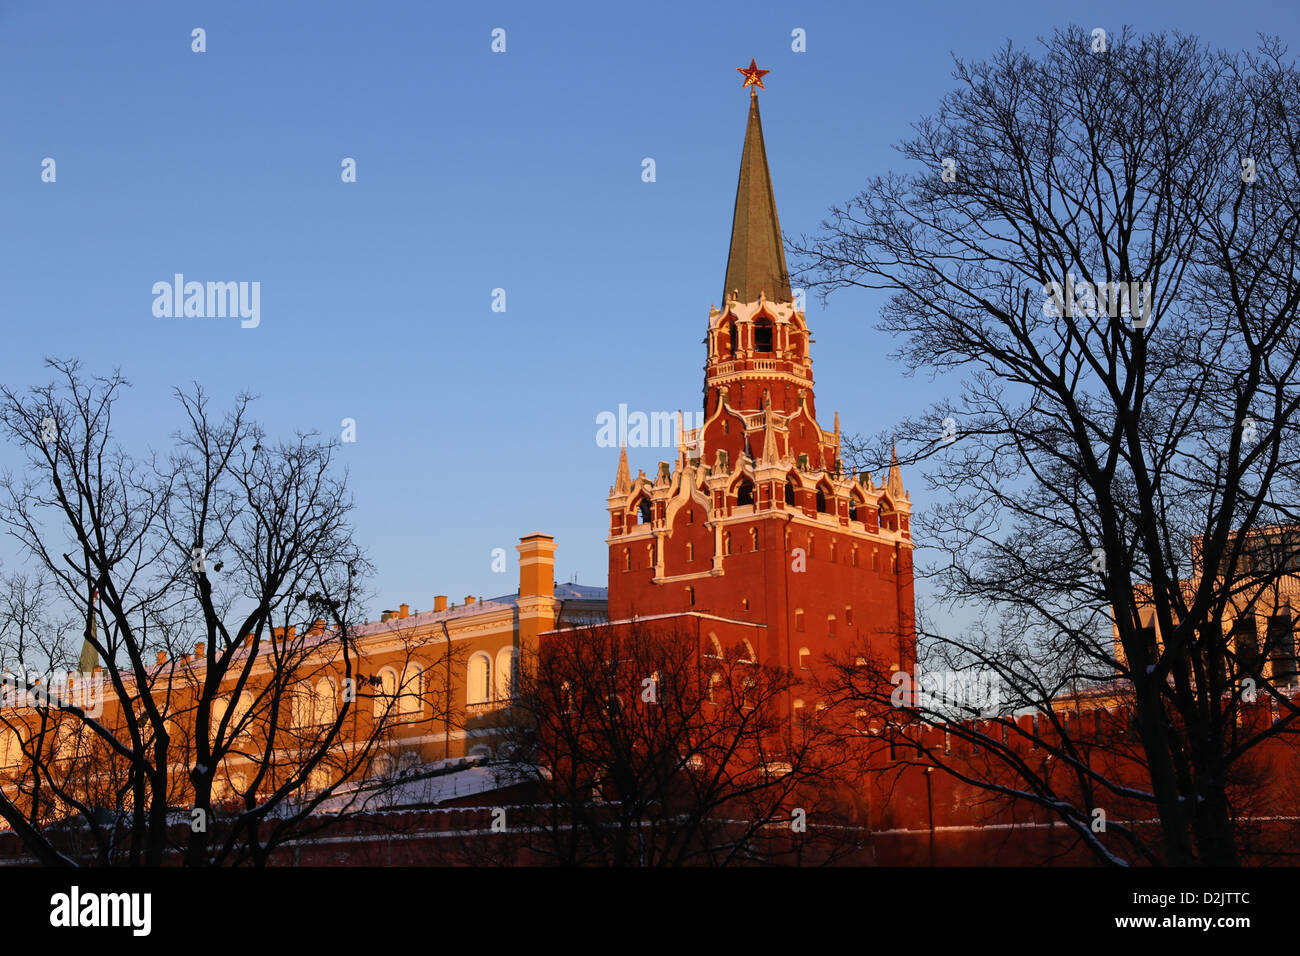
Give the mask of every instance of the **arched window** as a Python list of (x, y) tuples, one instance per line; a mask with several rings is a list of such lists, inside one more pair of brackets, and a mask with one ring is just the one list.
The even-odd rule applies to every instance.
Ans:
[(399, 712), (404, 714), (422, 713), (423, 705), (422, 668), (415, 662), (408, 662), (403, 671), (402, 680), (401, 695), (399, 699)]
[(849, 502), (849, 507), (848, 516), (850, 521), (857, 521), (858, 517), (857, 502), (856, 498), (850, 497)]
[(737, 506), (754, 505), (754, 486), (751, 480), (745, 479), (740, 484), (737, 497)]
[(854, 545), (851, 552), (851, 563), (853, 567), (858, 567), (858, 547)]
[(852, 626), (853, 622), (853, 610), (851, 606), (845, 606), (845, 622), (846, 626)]
[(653, 518), (652, 502), (647, 498), (642, 497), (638, 505), (638, 515), (639, 519), (638, 523), (647, 524), (652, 522)]
[[(229, 697), (217, 697), (211, 702), (209, 722), (211, 740), (215, 740), (223, 719), (229, 707)], [(226, 732), (227, 738), (232, 732), (227, 728)]]
[(785, 482), (784, 499), (786, 504), (792, 506), (795, 504), (795, 493), (793, 483), (789, 481)]
[(467, 666), (467, 704), (477, 704), (489, 702), (491, 698), (492, 685), (491, 678), (491, 661), (486, 653), (481, 651), (474, 654), (470, 659)]
[(771, 320), (766, 317), (761, 317), (754, 322), (754, 352), (759, 353), (771, 353), (773, 349), (773, 328)]
[(817, 490), (816, 499), (816, 509), (818, 513), (827, 513), (827, 501), (825, 493), (823, 489), (819, 487)]
[(836, 559), (836, 553), (837, 547), (836, 543), (833, 539), (829, 545), (829, 558), (830, 562), (835, 563)]
[(694, 515), (693, 508), (687, 507), (685, 510), (686, 519), (685, 523), (689, 525), (694, 523), (693, 519)]
[(757, 663), (757, 658), (753, 647), (749, 640), (744, 639), (741, 654), (742, 655), (739, 659), (740, 662), (755, 664)]
[(758, 551), (758, 537), (756, 528), (750, 528), (749, 532), (751, 551)]
[(729, 555), (732, 553), (731, 544), (731, 536), (730, 532), (723, 532), (723, 551), (724, 555)]
[(232, 726), (245, 725), (241, 731), (245, 736), (252, 730), (248, 718), (254, 707), (254, 695), (249, 691), (245, 690), (240, 694), (234, 715), (232, 719)]
[(391, 667), (382, 667), (376, 676), (379, 682), (374, 691), (373, 700), (373, 712), (375, 716), (381, 716), (387, 713), (390, 706), (397, 693), (398, 677), (396, 670)]
[(625, 547), (623, 550), (623, 555), (624, 571), (631, 571), (631, 561), (630, 548)]
[(691, 586), (686, 586), (685, 590), (686, 592), (688, 606), (695, 606), (695, 589)]
[(717, 703), (717, 699), (718, 689), (722, 683), (723, 679), (723, 674), (719, 671), (715, 671), (710, 675), (708, 690), (708, 700), (712, 703)]
[(798, 657), (799, 667), (802, 669), (809, 669), (810, 665), (811, 651), (806, 647), (801, 647), (798, 652)]
[(802, 723), (804, 719), (804, 712), (805, 702), (800, 698), (796, 698), (792, 704), (792, 712), (795, 723)]
[(800, 632), (804, 631), (804, 613), (803, 609), (795, 609), (795, 629)]
[(292, 726), (300, 729), (310, 726), (314, 713), (313, 689), (305, 683), (293, 688), (289, 694), (290, 713)]
[(499, 651), (496, 660), (496, 699), (504, 701), (513, 699), (517, 681), (517, 653), (515, 647), (506, 647)]
[(686, 547), (686, 561), (693, 561), (694, 557), (694, 542), (687, 542)]
[(54, 760), (71, 760), (77, 757), (82, 726), (71, 721), (63, 721), (56, 726), (54, 736)]
[(745, 675), (741, 681), (741, 705), (744, 709), (753, 707), (752, 694), (756, 684), (755, 679), (751, 676)]
[(732, 319), (728, 324), (727, 330), (729, 351), (730, 356), (735, 357), (738, 353), (739, 348), (738, 339), (738, 331), (736, 322)]
[(721, 660), (723, 657), (723, 649), (721, 643), (715, 633), (710, 632), (708, 636), (710, 644), (706, 646), (704, 654), (705, 658)]
[(836, 618), (833, 614), (828, 616), (827, 621), (827, 632), (829, 637), (836, 637)]
[(313, 718), (313, 723), (317, 725), (327, 725), (333, 723), (337, 714), (335, 689), (333, 681), (328, 678), (322, 678), (315, 686), (312, 702)]

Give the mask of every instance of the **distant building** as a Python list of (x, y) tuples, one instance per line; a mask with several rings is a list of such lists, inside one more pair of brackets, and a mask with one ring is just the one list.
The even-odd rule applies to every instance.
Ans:
[[(1216, 574), (1219, 590), (1231, 590), (1219, 626), (1227, 653), (1218, 655), (1218, 666), (1225, 685), (1230, 687), (1244, 677), (1266, 678), (1273, 686), (1288, 688), (1300, 685), (1300, 667), (1297, 660), (1296, 624), (1300, 617), (1300, 526), (1272, 526), (1246, 531), (1237, 561), (1231, 559), (1235, 538), (1230, 538)], [(1149, 645), (1163, 650), (1164, 638), (1147, 586), (1138, 595), (1139, 620)], [(1193, 540), (1193, 576), (1180, 582), (1186, 603), (1190, 603), (1205, 574), (1202, 537)], [(1113, 628), (1117, 660), (1127, 661), (1119, 641), (1118, 628)]]

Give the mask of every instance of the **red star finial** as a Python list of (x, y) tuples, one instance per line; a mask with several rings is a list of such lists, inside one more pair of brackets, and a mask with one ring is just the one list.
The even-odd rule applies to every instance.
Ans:
[(764, 85), (761, 78), (772, 71), (768, 70), (761, 70), (757, 68), (755, 60), (751, 57), (751, 62), (748, 68), (735, 68), (745, 76), (745, 81), (742, 88), (748, 87), (755, 84), (759, 89), (765, 89)]

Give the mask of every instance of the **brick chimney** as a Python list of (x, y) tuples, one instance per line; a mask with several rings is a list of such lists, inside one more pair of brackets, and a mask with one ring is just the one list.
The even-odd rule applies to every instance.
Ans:
[(554, 560), (555, 544), (552, 536), (540, 533), (534, 533), (522, 537), (518, 546), (520, 573), (520, 597), (534, 596), (554, 597)]
[(409, 615), (410, 608), (409, 604), (403, 603), (399, 605), (399, 610), (398, 619), (406, 619)]
[(435, 603), (434, 609), (436, 613), (447, 610), (447, 595), (436, 595), (434, 599)]
[(466, 596), (464, 600), (464, 605), (471, 605), (475, 603), (475, 596)]

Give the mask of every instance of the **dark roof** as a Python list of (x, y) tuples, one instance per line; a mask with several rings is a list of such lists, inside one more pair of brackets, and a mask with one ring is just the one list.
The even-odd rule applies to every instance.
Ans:
[(761, 291), (771, 300), (785, 302), (793, 299), (775, 202), (766, 157), (757, 96), (752, 94), (739, 175), (731, 240), (722, 301), (727, 302), (736, 290), (741, 303), (758, 300)]

